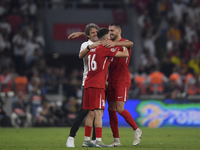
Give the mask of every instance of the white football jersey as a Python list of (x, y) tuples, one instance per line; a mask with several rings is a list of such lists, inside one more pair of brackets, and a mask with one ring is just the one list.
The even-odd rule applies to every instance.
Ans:
[[(85, 80), (87, 76), (88, 71), (87, 60), (87, 56), (86, 54), (84, 58), (83, 58), (84, 72), (83, 73), (82, 86), (84, 86)], [(90, 40), (87, 41), (83, 43), (82, 44), (80, 50), (80, 52), (86, 48), (87, 48), (88, 44), (89, 45), (94, 43)]]

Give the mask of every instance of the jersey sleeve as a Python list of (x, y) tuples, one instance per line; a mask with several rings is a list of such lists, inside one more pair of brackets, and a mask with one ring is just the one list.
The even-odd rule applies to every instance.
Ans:
[(117, 48), (118, 47), (114, 48), (104, 48), (103, 51), (104, 55), (107, 56), (114, 57), (118, 51)]

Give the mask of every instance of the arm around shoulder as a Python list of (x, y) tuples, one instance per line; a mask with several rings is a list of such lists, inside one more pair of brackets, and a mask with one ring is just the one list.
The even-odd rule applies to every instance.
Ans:
[(85, 57), (85, 54), (86, 56), (89, 51), (89, 49), (87, 48), (83, 49), (85, 50), (80, 51), (79, 56), (80, 60), (81, 59)]
[(128, 48), (132, 47), (134, 44), (132, 41), (126, 40), (127, 41), (123, 41), (115, 42), (115, 46), (124, 46)]
[(123, 52), (119, 51), (116, 53), (115, 57), (118, 57), (125, 58), (129, 57), (129, 53), (127, 48), (125, 47), (123, 47), (124, 51)]

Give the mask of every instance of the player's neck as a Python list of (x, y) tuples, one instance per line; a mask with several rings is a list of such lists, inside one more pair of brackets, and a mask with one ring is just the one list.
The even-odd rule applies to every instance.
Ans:
[(116, 42), (117, 42), (121, 40), (122, 38), (123, 37), (119, 36), (113, 41)]
[(96, 41), (94, 41), (90, 39), (90, 41), (94, 43)]

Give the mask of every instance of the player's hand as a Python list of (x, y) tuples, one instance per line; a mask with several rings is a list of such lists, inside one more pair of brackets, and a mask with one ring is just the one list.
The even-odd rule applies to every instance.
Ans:
[(116, 46), (115, 45), (115, 43), (113, 41), (109, 40), (103, 40), (102, 45), (108, 48)]
[(96, 47), (100, 45), (101, 43), (102, 45), (101, 41), (96, 41), (98, 42), (95, 42), (92, 44), (90, 46), (91, 49)]
[(84, 34), (81, 32), (77, 32), (70, 34), (68, 37), (68, 39), (73, 39), (78, 37)]

